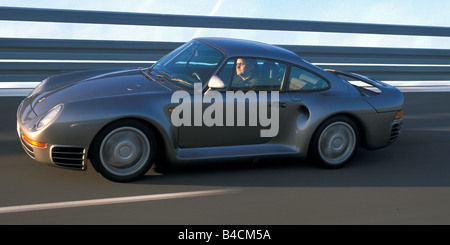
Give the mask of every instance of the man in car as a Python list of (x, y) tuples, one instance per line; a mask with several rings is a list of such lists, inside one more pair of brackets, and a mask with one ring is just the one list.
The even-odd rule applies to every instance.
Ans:
[(232, 83), (232, 87), (237, 88), (245, 88), (250, 87), (258, 83), (259, 81), (259, 73), (256, 60), (254, 59), (250, 59), (238, 58), (236, 61), (236, 76), (233, 81)]

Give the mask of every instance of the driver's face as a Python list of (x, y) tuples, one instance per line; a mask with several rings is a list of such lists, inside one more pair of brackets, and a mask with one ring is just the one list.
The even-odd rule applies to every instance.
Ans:
[(244, 59), (237, 59), (236, 64), (236, 74), (239, 76), (243, 77), (247, 77), (251, 75), (251, 72), (253, 69), (250, 64), (246, 63)]

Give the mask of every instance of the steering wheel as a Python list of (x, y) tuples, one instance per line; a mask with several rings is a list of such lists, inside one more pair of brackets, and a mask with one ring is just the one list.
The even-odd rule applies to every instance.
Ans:
[(194, 72), (190, 75), (199, 81), (199, 82), (203, 82), (202, 81), (200, 77), (197, 72)]

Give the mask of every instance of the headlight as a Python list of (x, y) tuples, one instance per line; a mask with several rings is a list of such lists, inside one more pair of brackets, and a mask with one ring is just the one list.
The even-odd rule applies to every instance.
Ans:
[(38, 123), (36, 129), (39, 130), (40, 130), (49, 125), (55, 120), (60, 113), (62, 109), (62, 104), (56, 106), (47, 112), (47, 113)]

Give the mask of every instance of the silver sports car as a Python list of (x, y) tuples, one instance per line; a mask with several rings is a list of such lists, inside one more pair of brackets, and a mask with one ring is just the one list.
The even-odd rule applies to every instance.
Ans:
[(85, 170), (89, 161), (95, 170), (111, 181), (125, 182), (135, 180), (143, 176), (155, 162), (188, 163), (192, 162), (241, 159), (258, 159), (266, 157), (284, 157), (307, 158), (326, 168), (339, 168), (347, 163), (358, 148), (377, 149), (387, 146), (398, 138), (402, 124), (403, 95), (399, 90), (389, 85), (362, 75), (332, 70), (325, 70), (307, 62), (294, 53), (279, 47), (257, 42), (223, 38), (197, 38), (179, 47), (148, 68), (89, 70), (51, 76), (40, 83), (20, 104), (17, 114), (17, 131), (25, 152), (36, 161), (73, 169)]

